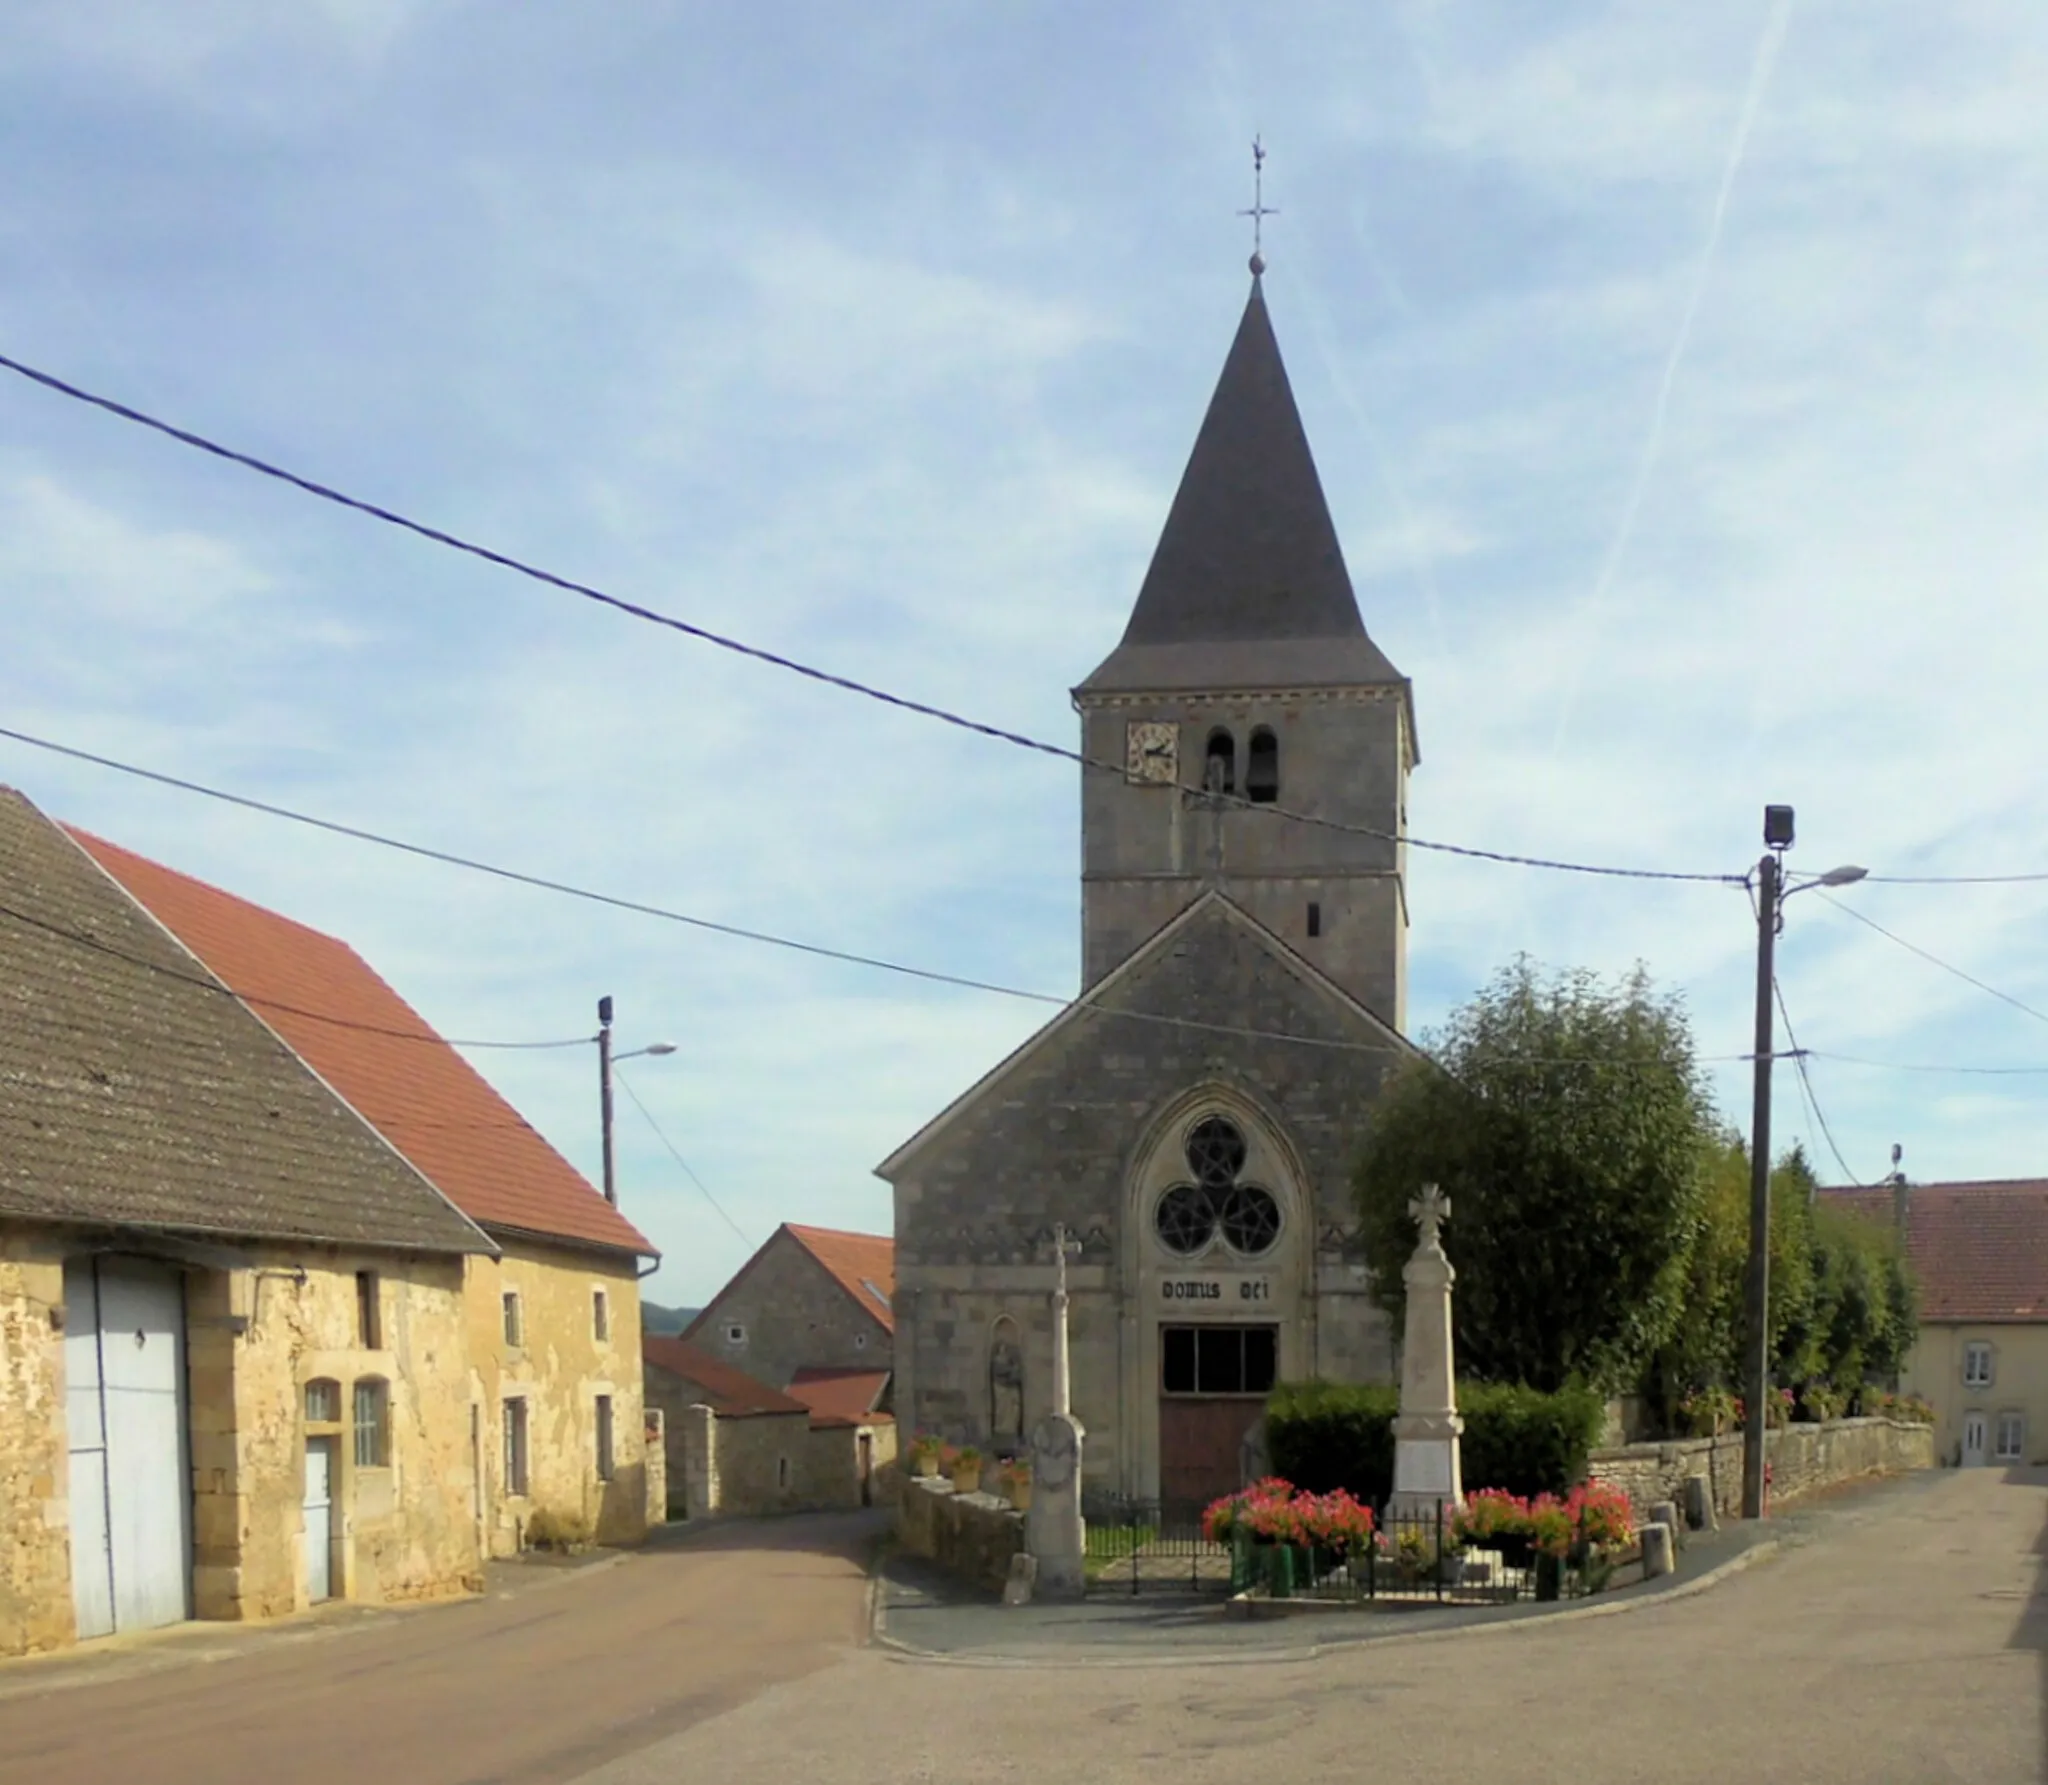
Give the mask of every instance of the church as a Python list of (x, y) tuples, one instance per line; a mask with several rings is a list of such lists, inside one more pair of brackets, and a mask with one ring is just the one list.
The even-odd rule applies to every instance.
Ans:
[(1370, 1296), (1349, 1179), (1382, 1078), (1406, 1058), (1406, 785), (1418, 759), (1412, 688), (1367, 634), (1279, 350), (1254, 256), (1249, 297), (1121, 641), (1072, 693), (1082, 730), (1082, 995), (876, 1168), (894, 1189), (896, 1413), (904, 1426), (1007, 1454), (1053, 1406), (1051, 1300), (1060, 1234), (1067, 1236), (1072, 1409), (1086, 1432), (1085, 1487), (1092, 1497), (1192, 1505), (1238, 1486), (1242, 1444), (1276, 1380), (1392, 1380), (1392, 1333)]

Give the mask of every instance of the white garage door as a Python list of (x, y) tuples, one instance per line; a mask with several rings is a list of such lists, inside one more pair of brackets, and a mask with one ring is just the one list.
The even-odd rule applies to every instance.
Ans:
[(175, 1623), (189, 1616), (189, 1504), (185, 1463), (184, 1328), (181, 1278), (168, 1268), (140, 1260), (101, 1258), (67, 1265), (65, 1339), (74, 1597), (80, 1638)]

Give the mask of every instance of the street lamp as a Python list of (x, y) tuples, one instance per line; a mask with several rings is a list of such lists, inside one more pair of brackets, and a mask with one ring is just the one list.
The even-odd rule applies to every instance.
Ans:
[(1750, 1231), (1745, 1303), (1747, 1339), (1742, 1508), (1744, 1518), (1763, 1517), (1768, 1394), (1770, 1390), (1768, 1313), (1770, 1212), (1770, 1129), (1774, 1040), (1774, 941), (1782, 922), (1782, 903), (1793, 894), (1818, 887), (1840, 887), (1864, 879), (1867, 869), (1845, 864), (1788, 889), (1783, 884), (1782, 854), (1794, 842), (1794, 811), (1790, 806), (1767, 806), (1764, 830), (1767, 851), (1758, 864), (1758, 955), (1755, 1029)]
[(612, 1068), (615, 1062), (642, 1056), (660, 1056), (675, 1053), (676, 1045), (669, 1042), (659, 1042), (615, 1055), (611, 1043), (613, 998), (605, 994), (598, 1002), (600, 1029), (594, 1039), (599, 1051), (603, 1190), (607, 1202), (617, 1206), (614, 1157)]

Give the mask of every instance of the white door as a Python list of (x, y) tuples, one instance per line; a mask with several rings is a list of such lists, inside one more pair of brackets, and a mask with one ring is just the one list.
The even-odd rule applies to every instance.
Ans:
[(1967, 1467), (1982, 1466), (1987, 1462), (1987, 1418), (1982, 1412), (1967, 1412), (1963, 1418), (1962, 1464)]
[(107, 1454), (100, 1381), (97, 1281), (91, 1260), (68, 1263), (65, 1269), (65, 1325), (64, 1352), (69, 1460), (69, 1501), (72, 1574), (78, 1639), (85, 1640), (114, 1632), (112, 1565), (109, 1543)]
[(332, 1438), (311, 1438), (307, 1444), (303, 1512), (307, 1597), (313, 1603), (331, 1598), (332, 1514), (332, 1489), (335, 1442)]
[(67, 1409), (71, 1416), (74, 1596), (80, 1636), (163, 1626), (189, 1617), (189, 1510), (186, 1474), (182, 1283), (175, 1271), (141, 1260), (103, 1258), (67, 1269)]

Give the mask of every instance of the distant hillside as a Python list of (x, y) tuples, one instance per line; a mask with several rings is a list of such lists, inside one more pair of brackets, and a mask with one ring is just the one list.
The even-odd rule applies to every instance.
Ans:
[(644, 1299), (641, 1306), (643, 1332), (653, 1336), (678, 1336), (697, 1316), (701, 1310), (696, 1308), (670, 1308)]

